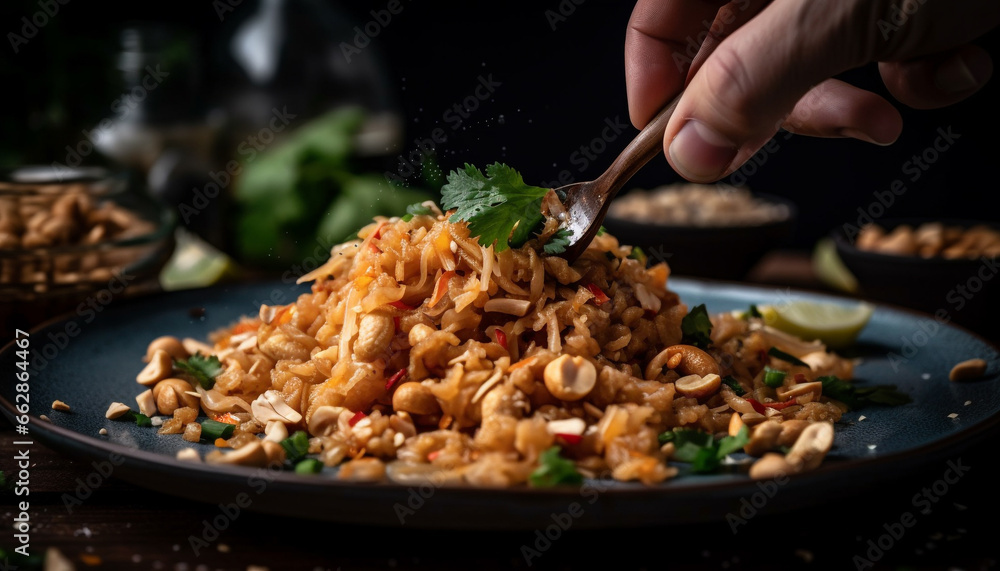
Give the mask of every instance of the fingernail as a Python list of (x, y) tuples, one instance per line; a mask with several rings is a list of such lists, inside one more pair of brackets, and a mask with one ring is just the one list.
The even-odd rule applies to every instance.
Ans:
[(934, 81), (939, 88), (948, 93), (956, 93), (974, 89), (985, 83), (989, 76), (990, 72), (989, 62), (980, 57), (963, 57), (963, 54), (955, 54), (939, 65), (935, 72)]
[(868, 134), (855, 129), (846, 128), (840, 130), (840, 134), (845, 137), (853, 138), (880, 146), (888, 146), (894, 143), (896, 140), (882, 141), (876, 140), (875, 138)]
[(738, 150), (736, 146), (705, 124), (695, 119), (689, 119), (671, 142), (668, 150), (672, 163), (681, 175), (690, 180), (700, 182), (710, 182), (721, 178), (736, 156)]

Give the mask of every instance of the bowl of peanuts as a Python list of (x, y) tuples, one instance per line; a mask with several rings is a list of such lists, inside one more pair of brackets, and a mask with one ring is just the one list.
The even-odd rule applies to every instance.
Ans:
[(40, 166), (32, 166), (0, 171), (0, 321), (18, 326), (33, 326), (47, 318), (76, 308), (80, 311), (98, 311), (85, 303), (91, 297), (102, 308), (114, 299), (152, 282), (174, 249), (175, 216), (172, 211), (155, 202), (129, 174), (97, 167), (69, 169)]
[(861, 227), (857, 232), (849, 232), (842, 228), (834, 231), (833, 236), (838, 255), (848, 270), (857, 278), (860, 294), (873, 299), (914, 308), (930, 314), (940, 322), (954, 321), (982, 332), (1000, 331), (1000, 320), (996, 319), (1000, 305), (1000, 228), (994, 223), (965, 220), (898, 219), (881, 221)]

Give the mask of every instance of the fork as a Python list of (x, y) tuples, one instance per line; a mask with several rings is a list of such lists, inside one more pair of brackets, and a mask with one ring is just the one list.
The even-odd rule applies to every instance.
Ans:
[(597, 234), (606, 215), (611, 201), (619, 191), (641, 168), (662, 151), (665, 128), (682, 95), (683, 91), (671, 101), (646, 125), (617, 157), (606, 171), (593, 181), (573, 183), (554, 189), (559, 196), (565, 196), (563, 203), (567, 213), (566, 227), (570, 232), (569, 244), (560, 255), (571, 263), (579, 257)]

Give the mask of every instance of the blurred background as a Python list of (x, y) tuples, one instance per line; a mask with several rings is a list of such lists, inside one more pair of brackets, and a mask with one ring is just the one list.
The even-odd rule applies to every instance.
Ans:
[[(169, 206), (181, 231), (174, 254), (159, 280), (166, 289), (203, 285), (230, 276), (278, 276), (341, 240), (375, 214), (398, 214), (410, 203), (434, 196), (446, 173), (468, 161), (480, 166), (500, 160), (520, 170), (527, 181), (541, 185), (596, 177), (636, 133), (628, 123), (623, 66), (623, 37), (632, 2), (512, 2), (454, 7), (405, 0), (343, 3), (330, 0), (228, 0), (158, 3), (15, 0), (0, 7), (7, 43), (0, 58), (6, 117), (0, 125), (0, 166), (47, 165), (56, 170), (96, 164), (129, 173), (131, 184)], [(917, 111), (901, 107), (906, 127), (897, 143), (884, 148), (852, 140), (825, 140), (779, 134), (769, 149), (726, 181), (792, 201), (799, 211), (793, 228), (771, 247), (808, 253), (834, 229), (858, 219), (897, 178), (907, 190), (878, 216), (998, 220), (992, 166), (997, 149), (997, 80), (969, 100), (944, 110)], [(637, 175), (628, 188), (653, 188), (681, 180), (660, 157)], [(932, 146), (940, 131), (956, 134), (953, 144), (918, 171), (910, 161)], [(842, 79), (887, 96), (874, 65), (845, 74)], [(978, 42), (996, 53), (997, 31)]]

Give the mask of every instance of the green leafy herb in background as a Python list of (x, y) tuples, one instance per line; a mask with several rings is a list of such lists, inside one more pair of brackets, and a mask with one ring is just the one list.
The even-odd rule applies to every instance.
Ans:
[(209, 390), (213, 388), (215, 382), (215, 378), (223, 369), (221, 362), (216, 356), (205, 356), (199, 353), (197, 353), (185, 361), (174, 361), (174, 368), (188, 375), (198, 382), (204, 389)]
[(701, 304), (693, 308), (682, 320), (681, 324), (683, 336), (682, 342), (705, 349), (711, 344), (711, 337), (712, 325), (705, 305)]
[(584, 478), (577, 470), (573, 462), (560, 456), (561, 447), (553, 446), (542, 453), (539, 458), (539, 467), (530, 474), (529, 481), (532, 486), (539, 487), (550, 487), (561, 484), (578, 485), (582, 484)]
[(878, 405), (885, 406), (899, 406), (913, 401), (908, 394), (899, 391), (895, 385), (856, 386), (833, 375), (817, 378), (822, 384), (822, 395), (842, 402), (852, 409), (856, 409), (866, 406)]

